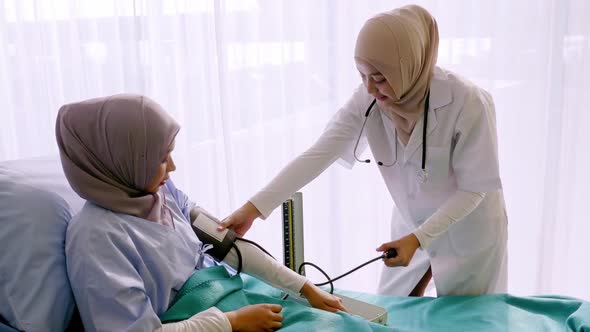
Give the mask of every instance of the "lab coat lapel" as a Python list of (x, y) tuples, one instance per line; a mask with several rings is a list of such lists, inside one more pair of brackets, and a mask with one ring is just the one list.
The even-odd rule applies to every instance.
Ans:
[(367, 138), (370, 143), (373, 156), (376, 158), (375, 163), (380, 161), (386, 164), (390, 164), (395, 161), (396, 155), (396, 148), (394, 130), (387, 130), (385, 123), (386, 123), (385, 115), (379, 110), (375, 110), (378, 112), (372, 112), (367, 124)]
[[(415, 126), (405, 150), (404, 157), (404, 164), (413, 157), (414, 154), (422, 147), (423, 143), (423, 131), (424, 115), (418, 121)], [(427, 133), (427, 137), (431, 136), (438, 123), (436, 117), (436, 113), (432, 111), (432, 107), (430, 107), (428, 113)]]
[[(430, 91), (430, 103), (428, 112), (427, 135), (427, 144), (429, 143), (428, 138), (431, 137), (438, 124), (437, 115), (434, 111), (447, 105), (452, 102), (452, 95), (450, 86), (446, 83), (447, 77), (439, 68), (436, 68), (431, 82)], [(406, 147), (403, 161), (404, 165), (413, 158), (414, 154), (421, 150), (423, 143), (423, 128), (424, 116), (421, 116), (416, 124)]]

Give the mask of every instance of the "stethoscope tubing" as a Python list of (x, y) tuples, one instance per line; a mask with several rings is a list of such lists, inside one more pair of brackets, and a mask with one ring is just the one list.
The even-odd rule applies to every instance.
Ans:
[[(427, 140), (428, 113), (429, 109), (430, 91), (428, 91), (425, 102), (423, 116), (422, 150), (421, 163), (421, 168), (418, 172), (418, 177), (421, 182), (426, 182), (428, 178), (428, 173), (426, 169)], [(368, 107), (364, 115), (365, 118), (362, 125), (361, 130), (357, 139), (355, 145), (353, 153), (356, 160), (360, 162), (370, 163), (370, 159), (361, 160), (357, 157), (357, 153), (358, 145), (362, 136), (362, 134), (369, 116), (376, 102), (376, 99), (374, 99)], [(385, 164), (380, 161), (377, 162), (378, 166), (389, 167), (394, 166), (397, 162), (397, 129), (395, 129), (395, 160), (390, 164)]]

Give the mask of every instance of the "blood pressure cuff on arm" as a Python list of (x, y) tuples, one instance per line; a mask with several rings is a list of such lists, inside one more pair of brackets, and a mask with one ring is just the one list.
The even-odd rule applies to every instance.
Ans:
[(211, 245), (210, 249), (206, 250), (206, 253), (217, 260), (222, 261), (233, 246), (236, 239), (236, 234), (232, 229), (227, 229), (222, 232), (217, 231), (218, 223), (215, 218), (210, 216), (205, 210), (197, 207), (191, 211), (191, 226), (200, 241), (205, 245)]
[(226, 256), (233, 246), (236, 236), (234, 232), (229, 232), (221, 241), (211, 236), (197, 227), (193, 225), (192, 227), (200, 241), (205, 245), (210, 244), (214, 247), (206, 251), (207, 254), (214, 258), (218, 261), (222, 261)]

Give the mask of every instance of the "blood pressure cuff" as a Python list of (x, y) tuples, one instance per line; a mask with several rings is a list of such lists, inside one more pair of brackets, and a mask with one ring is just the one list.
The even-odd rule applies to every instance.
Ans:
[(236, 233), (230, 229), (225, 236), (221, 242), (219, 239), (212, 236), (204, 230), (197, 227), (193, 223), (192, 227), (199, 240), (205, 245), (211, 244), (213, 246), (205, 252), (218, 261), (223, 261), (223, 260), (231, 249), (236, 238)]

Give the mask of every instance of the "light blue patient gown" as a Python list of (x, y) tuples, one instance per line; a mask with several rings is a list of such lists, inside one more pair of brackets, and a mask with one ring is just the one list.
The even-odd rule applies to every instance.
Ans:
[(200, 252), (202, 245), (191, 228), (189, 213), (194, 205), (185, 194), (175, 188), (173, 182), (169, 181), (160, 190), (165, 194), (167, 206), (172, 210), (174, 219), (174, 228), (128, 215), (115, 213), (88, 202), (70, 222), (67, 229), (66, 244), (67, 270), (73, 292), (86, 331), (152, 331), (161, 325), (158, 315), (164, 313), (178, 290), (200, 264)]

